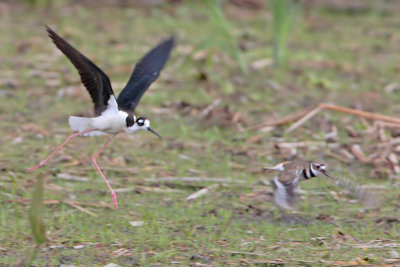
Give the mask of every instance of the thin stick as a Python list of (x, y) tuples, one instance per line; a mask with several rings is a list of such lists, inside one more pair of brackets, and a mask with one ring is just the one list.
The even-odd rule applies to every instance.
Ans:
[(317, 113), (323, 109), (326, 110), (331, 110), (350, 114), (369, 119), (382, 121), (385, 122), (389, 123), (400, 124), (400, 119), (393, 117), (385, 115), (354, 109), (339, 106), (331, 104), (323, 103), (311, 111), (302, 118), (300, 119), (285, 131), (287, 133), (292, 131), (300, 126), (317, 114)]
[(318, 106), (309, 112), (302, 118), (297, 121), (290, 127), (286, 130), (284, 131), (287, 133), (291, 132), (305, 123), (313, 117), (319, 112), (321, 111), (321, 106)]
[(263, 123), (262, 123), (249, 127), (251, 129), (257, 129), (266, 127), (271, 126), (278, 126), (283, 125), (289, 123), (293, 121), (297, 121), (299, 119), (303, 117), (310, 112), (311, 109), (307, 109), (300, 112), (294, 114), (290, 114), (282, 118), (271, 122)]
[(398, 137), (396, 138), (394, 138), (387, 142), (381, 143), (374, 145), (375, 147), (379, 148), (383, 148), (388, 146), (392, 146), (400, 144), (400, 138)]
[(148, 182), (161, 182), (159, 183), (166, 182), (172, 182), (176, 181), (185, 182), (205, 182), (226, 183), (238, 183), (242, 184), (247, 182), (246, 181), (237, 179), (234, 180), (229, 178), (206, 177), (164, 177), (162, 178), (146, 178), (142, 179), (143, 181)]
[(185, 199), (188, 201), (192, 201), (198, 198), (211, 192), (211, 190), (217, 187), (218, 185), (219, 184), (214, 184), (207, 187), (200, 189), (202, 190), (197, 191), (194, 193), (190, 195)]
[[(43, 202), (44, 204), (49, 205), (59, 204), (65, 202), (73, 203), (73, 204), (82, 206), (86, 206), (103, 207), (112, 208), (112, 206), (107, 204), (101, 203), (93, 203), (83, 202), (68, 200), (62, 200), (48, 199), (44, 199)], [(7, 200), (7, 202), (20, 203), (27, 203), (31, 201), (31, 199), (21, 198), (19, 199), (13, 199)]]
[(64, 201), (64, 203), (69, 205), (83, 212), (95, 217), (98, 217), (98, 215), (80, 206), (73, 202), (68, 201)]
[(329, 152), (328, 150), (327, 155), (328, 156), (330, 156), (334, 158), (339, 161), (346, 163), (350, 163), (351, 161), (347, 159), (346, 159), (342, 156), (332, 152)]
[[(320, 141), (305, 141), (303, 142), (287, 142), (277, 143), (275, 146), (279, 148), (300, 148), (315, 147), (326, 146), (327, 144), (326, 142)], [(334, 142), (333, 144), (335, 144)]]
[(141, 186), (139, 187), (135, 187), (125, 188), (115, 189), (114, 191), (117, 193), (122, 193), (131, 192), (137, 190), (146, 192), (163, 193), (175, 193), (182, 192), (182, 190), (166, 188), (154, 187), (149, 187)]
[(326, 110), (338, 111), (339, 112), (346, 113), (373, 120), (381, 121), (387, 123), (393, 123), (385, 126), (392, 127), (400, 127), (400, 119), (398, 118), (381, 114), (364, 111), (340, 106), (326, 103), (323, 103), (312, 109), (307, 109), (297, 113), (289, 115), (275, 121), (267, 123), (263, 123), (250, 127), (250, 129), (255, 129), (270, 126), (277, 126), (286, 124), (295, 121), (297, 122), (287, 129), (286, 132), (290, 132), (297, 128), (313, 117), (317, 113), (323, 109)]
[(363, 117), (374, 120), (380, 120), (385, 122), (389, 122), (397, 124), (400, 124), (400, 119), (393, 117), (389, 116), (365, 111), (343, 107), (331, 104), (323, 103), (319, 106), (323, 109), (338, 111), (340, 112), (352, 114), (358, 116)]

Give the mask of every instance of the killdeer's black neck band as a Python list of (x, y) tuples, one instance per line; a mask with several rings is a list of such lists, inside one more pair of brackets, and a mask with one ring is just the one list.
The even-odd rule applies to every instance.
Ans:
[(307, 169), (306, 171), (305, 167), (302, 171), (302, 175), (305, 179), (309, 179), (310, 178), (307, 173)]

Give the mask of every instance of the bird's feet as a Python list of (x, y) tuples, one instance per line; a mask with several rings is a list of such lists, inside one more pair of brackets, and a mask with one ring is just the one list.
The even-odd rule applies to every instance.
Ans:
[(113, 202), (113, 204), (116, 210), (118, 210), (118, 204), (115, 192), (113, 191), (111, 191), (112, 198)]

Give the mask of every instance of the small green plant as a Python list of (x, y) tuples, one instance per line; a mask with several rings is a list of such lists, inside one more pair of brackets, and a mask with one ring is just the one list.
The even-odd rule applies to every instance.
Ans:
[(26, 4), (32, 7), (45, 8), (49, 8), (51, 6), (52, 2), (51, 0), (25, 0), (25, 4)]
[(297, 1), (293, 0), (272, 0), (273, 24), (273, 28), (274, 50), (274, 61), (276, 66), (279, 66), (285, 60), (286, 54), (287, 43), (294, 23), (294, 21), (299, 9), (299, 5)]
[(43, 217), (43, 177), (39, 177), (37, 180), (34, 191), (32, 197), (31, 204), (31, 208), (29, 214), (29, 221), (32, 233), (36, 246), (33, 251), (31, 255), (29, 267), (31, 265), (40, 249), (41, 244), (46, 243), (46, 234), (44, 225), (42, 217)]

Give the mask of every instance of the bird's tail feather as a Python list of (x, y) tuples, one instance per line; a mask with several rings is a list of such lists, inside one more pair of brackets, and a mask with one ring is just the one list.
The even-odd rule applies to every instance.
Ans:
[(263, 167), (263, 170), (267, 172), (273, 171), (276, 170), (283, 171), (284, 169), (283, 165), (289, 162), (280, 162), (282, 163), (278, 163), (277, 165), (270, 167)]
[(266, 173), (267, 174), (268, 174), (276, 170), (278, 170), (274, 167), (263, 167), (262, 170), (262, 172)]
[[(81, 132), (90, 129), (92, 126), (92, 118), (78, 117), (74, 116), (70, 116), (69, 119), (69, 123), (74, 132)], [(102, 132), (98, 131), (91, 131), (84, 134), (82, 135), (87, 136), (92, 136), (104, 134)]]

